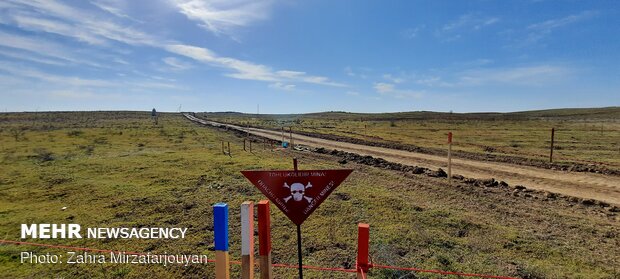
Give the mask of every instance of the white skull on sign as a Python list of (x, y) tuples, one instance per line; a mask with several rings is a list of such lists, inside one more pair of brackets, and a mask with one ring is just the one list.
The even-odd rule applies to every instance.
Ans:
[(284, 186), (284, 187), (289, 188), (291, 193), (291, 195), (283, 199), (287, 203), (291, 198), (295, 201), (297, 202), (303, 200), (301, 199), (305, 199), (310, 203), (313, 199), (305, 195), (306, 189), (310, 188), (313, 186), (312, 185), (309, 181), (307, 185), (304, 185), (300, 183), (294, 183), (289, 186), (285, 181)]

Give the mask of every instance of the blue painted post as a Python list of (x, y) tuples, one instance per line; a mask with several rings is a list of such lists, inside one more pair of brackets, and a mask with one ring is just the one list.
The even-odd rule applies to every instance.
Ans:
[(216, 258), (216, 279), (230, 279), (230, 271), (229, 256), (228, 252), (229, 248), (228, 233), (228, 218), (229, 212), (227, 203), (217, 203), (213, 206), (214, 222), (214, 235)]

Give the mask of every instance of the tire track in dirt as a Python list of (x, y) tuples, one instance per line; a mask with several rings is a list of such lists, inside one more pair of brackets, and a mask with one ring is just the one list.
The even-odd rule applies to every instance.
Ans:
[[(484, 179), (492, 178), (505, 181), (512, 185), (523, 185), (529, 188), (542, 190), (589, 199), (594, 199), (616, 204), (620, 204), (620, 177), (591, 173), (561, 171), (504, 163), (479, 161), (468, 159), (452, 158), (453, 165), (452, 172), (469, 178)], [(320, 147), (340, 150), (365, 155), (382, 158), (388, 161), (409, 165), (414, 165), (434, 169), (447, 167), (447, 161), (445, 157), (400, 150), (322, 139), (293, 133), (294, 143), (314, 147)], [(199, 119), (189, 115), (184, 115), (190, 120), (207, 125), (222, 126), (275, 140), (282, 140), (282, 133), (274, 131), (254, 128), (248, 128)], [(285, 132), (285, 141), (289, 134)]]

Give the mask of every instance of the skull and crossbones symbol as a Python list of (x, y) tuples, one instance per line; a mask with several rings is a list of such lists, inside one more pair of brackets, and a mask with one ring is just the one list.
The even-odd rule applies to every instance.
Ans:
[(284, 187), (289, 189), (291, 193), (291, 195), (283, 199), (287, 203), (291, 198), (295, 201), (301, 201), (302, 199), (306, 199), (308, 203), (312, 202), (313, 198), (309, 197), (304, 194), (307, 189), (312, 187), (312, 185), (309, 181), (307, 185), (303, 185), (302, 183), (294, 183), (289, 186), (285, 181), (284, 186)]

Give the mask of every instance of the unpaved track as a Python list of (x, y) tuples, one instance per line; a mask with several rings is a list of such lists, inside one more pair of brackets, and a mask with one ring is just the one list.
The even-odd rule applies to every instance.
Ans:
[[(567, 195), (590, 199), (594, 199), (616, 204), (620, 204), (620, 177), (591, 173), (559, 171), (526, 166), (495, 162), (485, 162), (468, 159), (452, 158), (452, 173), (462, 175), (466, 177), (482, 179), (491, 178), (505, 181), (511, 185), (523, 185), (529, 188), (544, 190)], [(306, 136), (293, 133), (293, 143), (314, 147), (323, 147), (329, 149), (334, 149), (382, 158), (391, 162), (430, 168), (434, 169), (447, 167), (447, 161), (445, 157), (400, 150), (349, 143)], [(189, 115), (184, 115), (190, 120), (207, 125), (225, 126), (259, 136), (275, 140), (282, 140), (282, 134), (275, 131), (243, 127), (198, 119)], [(285, 132), (286, 141), (290, 133)]]

